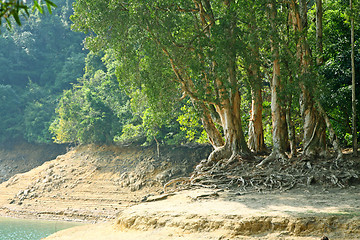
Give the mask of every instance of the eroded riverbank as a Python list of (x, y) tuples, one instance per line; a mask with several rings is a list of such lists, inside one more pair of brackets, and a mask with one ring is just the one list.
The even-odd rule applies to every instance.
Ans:
[(66, 230), (53, 235), (48, 238), (52, 240), (59, 239), (147, 239), (241, 239), (305, 239), (319, 240), (322, 236), (327, 236), (331, 239), (359, 239), (360, 233), (360, 192), (353, 188), (351, 194), (347, 191), (334, 192), (310, 193), (290, 192), (286, 193), (252, 194), (239, 195), (237, 192), (206, 189), (195, 189), (182, 191), (178, 193), (151, 198), (150, 202), (141, 203), (127, 208), (118, 216), (117, 221), (106, 225), (83, 227)]
[[(237, 172), (239, 176), (230, 174), (226, 175), (207, 176), (203, 180), (192, 185), (186, 184), (181, 185), (182, 191), (174, 190), (174, 186), (169, 186), (165, 194), (163, 186), (170, 180), (190, 175), (201, 160), (207, 156), (209, 149), (205, 146), (184, 146), (176, 148), (161, 149), (161, 158), (157, 157), (156, 148), (101, 146), (90, 145), (79, 147), (26, 173), (18, 174), (0, 185), (0, 215), (26, 218), (77, 221), (91, 223), (107, 223), (103, 225), (92, 225), (66, 230), (53, 235), (48, 239), (210, 239), (320, 239), (322, 235), (326, 235), (331, 239), (359, 239), (360, 191), (358, 187), (355, 169), (343, 178), (355, 182), (340, 188), (338, 183), (343, 184), (337, 176), (349, 170), (345, 168), (334, 170), (335, 177), (330, 174), (328, 184), (321, 185), (319, 181), (326, 182), (326, 175), (314, 175), (309, 185), (300, 186), (302, 179), (308, 179), (307, 175), (302, 176), (299, 185), (285, 191), (280, 188), (270, 191), (269, 186), (280, 186), (282, 179), (272, 172), (267, 173), (274, 165), (259, 173), (260, 169), (253, 169), (250, 163), (239, 163), (245, 170)], [(307, 162), (289, 162), (285, 167), (290, 171), (289, 165), (303, 166), (305, 174), (312, 174), (318, 168), (327, 167), (325, 162), (313, 162), (310, 169)], [(270, 181), (274, 181), (273, 185), (257, 185), (251, 189), (252, 178), (240, 176), (249, 173), (255, 176), (255, 182), (264, 175)], [(351, 159), (353, 166), (358, 166), (358, 159)], [(268, 184), (272, 182), (261, 181), (262, 184)], [(210, 183), (204, 189), (205, 183)], [(322, 174), (328, 173), (324, 169)]]

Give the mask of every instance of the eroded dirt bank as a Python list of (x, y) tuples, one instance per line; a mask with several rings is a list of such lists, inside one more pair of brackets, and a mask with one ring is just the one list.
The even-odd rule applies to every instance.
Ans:
[(55, 219), (98, 222), (112, 219), (126, 207), (138, 202), (149, 193), (161, 193), (163, 184), (172, 178), (188, 175), (199, 161), (207, 156), (211, 150), (209, 146), (185, 146), (160, 149), (160, 159), (154, 147), (135, 147), (103, 146), (90, 145), (79, 147), (44, 164), (28, 172), (15, 175), (0, 185), (0, 215), (31, 218)]
[(149, 202), (138, 204), (125, 209), (120, 214), (115, 223), (98, 226), (86, 226), (62, 231), (47, 238), (52, 240), (67, 239), (71, 240), (78, 239), (147, 239), (151, 240), (160, 239), (298, 239), (319, 239), (325, 235), (332, 239), (359, 239), (360, 233), (360, 192), (353, 188), (350, 194), (346, 191), (319, 193), (314, 192), (308, 193), (293, 192), (273, 194), (250, 194), (240, 195), (233, 191), (214, 190), (201, 188), (199, 189), (185, 190), (174, 194), (170, 194), (152, 198)]
[[(324, 234), (331, 239), (360, 239), (360, 191), (358, 180), (360, 160), (347, 157), (345, 163), (335, 163), (331, 161), (312, 161), (297, 159), (284, 163), (274, 163), (263, 169), (255, 168), (256, 162), (240, 162), (225, 174), (220, 174), (222, 165), (195, 167), (198, 163), (208, 155), (211, 150), (208, 146), (189, 146), (161, 148), (159, 158), (155, 147), (136, 147), (100, 146), (90, 145), (79, 147), (26, 173), (18, 174), (0, 185), (0, 215), (4, 216), (96, 222), (108, 222), (104, 225), (91, 225), (62, 231), (47, 239), (57, 239), (186, 239), (290, 239), (307, 240), (320, 239)], [(173, 185), (168, 186), (165, 193), (163, 187), (169, 180), (188, 176), (195, 171), (200, 171), (198, 177), (190, 182), (189, 177), (179, 182), (181, 191)], [(210, 169), (211, 173), (207, 172), (201, 169)]]
[(66, 153), (66, 145), (48, 144), (30, 144), (23, 140), (20, 139), (12, 142), (4, 143), (0, 144), (0, 183), (4, 182), (14, 175), (20, 173), (26, 172), (43, 164), (44, 162), (55, 159), (58, 155)]

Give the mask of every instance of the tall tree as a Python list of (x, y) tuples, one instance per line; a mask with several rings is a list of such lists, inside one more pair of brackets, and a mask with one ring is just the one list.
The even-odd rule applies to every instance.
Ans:
[[(231, 161), (240, 156), (247, 156), (251, 154), (247, 146), (242, 128), (241, 109), (241, 99), (239, 91), (239, 74), (237, 66), (238, 49), (240, 45), (238, 35), (239, 14), (237, 13), (241, 6), (242, 1), (227, 0), (223, 1), (153, 1), (149, 2), (144, 0), (130, 1), (101, 1), (79, 0), (75, 5), (75, 13), (72, 18), (75, 23), (74, 29), (93, 32), (93, 37), (87, 39), (88, 46), (94, 48), (99, 47), (115, 49), (117, 57), (122, 64), (127, 66), (127, 71), (134, 71), (132, 84), (139, 81), (143, 85), (147, 85), (149, 80), (145, 75), (154, 70), (164, 74), (157, 79), (151, 81), (169, 81), (176, 85), (180, 91), (174, 97), (182, 93), (191, 99), (196, 108), (203, 108), (202, 114), (203, 122), (215, 122), (211, 114), (213, 107), (219, 117), (225, 140), (223, 146), (214, 143), (222, 141), (212, 141), (216, 150), (209, 156), (209, 160), (217, 160), (227, 158)], [(168, 65), (168, 69), (157, 69), (157, 65), (145, 66), (142, 59), (155, 57)], [(209, 136), (217, 140), (219, 135), (214, 123), (209, 125), (216, 137), (208, 130)], [(126, 81), (130, 79), (118, 74), (119, 81)], [(172, 69), (172, 75), (167, 71)], [(161, 58), (158, 53), (164, 54)], [(133, 62), (134, 58), (140, 61)]]
[(240, 54), (243, 59), (245, 59), (244, 64), (249, 64), (245, 67), (247, 71), (247, 78), (248, 78), (251, 91), (251, 107), (248, 132), (248, 147), (255, 153), (263, 153), (267, 151), (264, 141), (264, 135), (262, 119), (263, 106), (262, 89), (263, 80), (261, 74), (261, 53), (260, 55), (261, 37), (260, 31), (261, 25), (261, 15), (256, 13), (255, 1), (247, 1), (243, 6), (245, 14), (248, 16), (247, 24), (244, 24), (242, 34), (241, 32), (242, 38), (247, 38), (247, 45)]
[(336, 136), (329, 119), (326, 113), (319, 102), (314, 96), (314, 93), (316, 89), (316, 85), (311, 87), (311, 83), (310, 79), (314, 79), (314, 75), (311, 71), (311, 51), (308, 43), (307, 34), (307, 1), (303, 0), (295, 1), (297, 0), (292, 0), (290, 4), (292, 11), (292, 21), (295, 32), (298, 34), (297, 47), (297, 56), (300, 66), (300, 71), (299, 84), (301, 91), (300, 103), (304, 126), (303, 151), (303, 157), (310, 158), (320, 156), (324, 157), (328, 155), (326, 140), (326, 127), (328, 128), (332, 144), (337, 154), (337, 159), (342, 159), (342, 153)]
[(323, 26), (322, 28), (323, 22), (323, 15), (322, 0), (316, 0), (316, 44), (318, 56), (317, 59), (317, 64), (320, 65), (323, 63), (323, 39)]
[(350, 0), (350, 7), (351, 35), (351, 58), (352, 86), (352, 124), (353, 148), (353, 155), (357, 157), (357, 139), (356, 118), (356, 88), (355, 69), (355, 63), (354, 54), (355, 56), (354, 45), (355, 40), (354, 37), (354, 23), (353, 8), (353, 4), (352, 0)]
[(271, 154), (260, 163), (256, 166), (261, 166), (273, 160), (278, 159), (288, 159), (285, 153), (287, 146), (287, 135), (288, 137), (287, 128), (285, 106), (285, 102), (283, 97), (281, 96), (283, 89), (283, 82), (281, 77), (280, 56), (280, 45), (276, 22), (278, 9), (277, 7), (276, 0), (270, 0), (269, 3), (268, 15), (271, 28), (270, 35), (270, 41), (272, 57), (272, 68), (271, 91), (271, 105), (272, 127), (272, 132), (273, 146)]

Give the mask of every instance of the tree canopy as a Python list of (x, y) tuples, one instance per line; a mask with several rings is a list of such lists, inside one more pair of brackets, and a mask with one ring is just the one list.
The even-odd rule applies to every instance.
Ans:
[[(330, 136), (333, 147), (338, 146), (331, 122), (319, 100), (322, 81), (314, 69), (318, 68), (313, 59), (318, 56), (311, 54), (312, 49), (316, 52), (316, 45), (311, 43), (311, 24), (309, 20), (311, 10), (305, 1), (291, 1), (287, 3), (275, 1), (159, 1), (145, 2), (140, 0), (130, 1), (98, 1), (78, 0), (74, 6), (75, 13), (72, 17), (74, 23), (73, 29), (87, 33), (86, 46), (94, 51), (110, 49), (118, 61), (116, 74), (121, 84), (128, 87), (144, 89), (142, 93), (159, 105), (169, 102), (168, 97), (175, 98), (188, 97), (199, 114), (210, 141), (215, 149), (209, 159), (230, 158), (230, 162), (238, 156), (245, 157), (250, 155), (243, 130), (241, 104), (241, 86), (248, 83), (254, 91), (262, 88), (262, 82), (270, 81), (271, 91), (273, 146), (274, 157), (283, 157), (288, 145), (288, 136), (292, 120), (290, 115), (293, 104), (292, 96), (300, 101), (298, 106), (302, 114), (304, 154), (310, 156), (327, 155), (326, 128), (331, 132)], [(253, 102), (259, 102), (259, 95)], [(295, 92), (288, 91), (293, 87)], [(341, 25), (346, 23), (343, 19)]]
[[(350, 18), (359, 23), (359, 4), (355, 2), (351, 11), (347, 2), (342, 0), (316, 1), (293, 0), (286, 2), (271, 0), (178, 1), (166, 0), (147, 1), (139, 0), (117, 1), (84, 0), (68, 1), (64, 2), (52, 1), (58, 6), (46, 21), (38, 12), (28, 16), (35, 21), (27, 21), (23, 26), (4, 33), (0, 39), (2, 48), (0, 52), (1, 89), (4, 93), (4, 128), (0, 129), (2, 137), (7, 134), (22, 136), (31, 141), (46, 141), (87, 143), (138, 142), (171, 144), (191, 141), (208, 142), (215, 148), (208, 160), (228, 159), (228, 165), (237, 159), (252, 159), (253, 153), (272, 153), (261, 164), (280, 158), (284, 160), (297, 154), (299, 147), (304, 158), (325, 157), (329, 154), (328, 148), (333, 147), (337, 153), (337, 159), (341, 158), (340, 146), (350, 146), (354, 138), (351, 102), (351, 29)], [(359, 24), (354, 24), (354, 63), (356, 75), (355, 90), (359, 91), (360, 62), (359, 43)], [(72, 29), (85, 34), (78, 34), (69, 32), (69, 15), (73, 22)], [(83, 51), (80, 43), (85, 36), (84, 46), (91, 52)], [(13, 49), (9, 56), (4, 49)], [(356, 110), (360, 107), (355, 101)]]

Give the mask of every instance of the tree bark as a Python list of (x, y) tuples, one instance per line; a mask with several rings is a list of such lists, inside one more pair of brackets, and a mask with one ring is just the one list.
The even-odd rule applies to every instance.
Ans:
[[(285, 152), (287, 147), (288, 139), (286, 120), (286, 112), (285, 112), (283, 100), (280, 96), (283, 87), (280, 76), (280, 64), (279, 47), (279, 43), (275, 40), (275, 36), (270, 36), (272, 55), (273, 53), (273, 70), (271, 88), (271, 102), (272, 124), (272, 130), (273, 146), (271, 154), (261, 162), (257, 166), (259, 167), (273, 160), (278, 159), (287, 159)], [(271, 1), (270, 6), (270, 12), (269, 16), (273, 34), (276, 32), (275, 23), (277, 12), (275, 1)]]
[(303, 150), (303, 156), (307, 158), (315, 157), (320, 155), (325, 157), (327, 153), (325, 125), (324, 120), (317, 110), (314, 104), (314, 100), (305, 83), (306, 77), (311, 77), (309, 72), (310, 64), (310, 50), (306, 38), (307, 14), (307, 6), (305, 0), (299, 0), (299, 5), (297, 5), (296, 1), (292, 0), (291, 4), (293, 17), (293, 24), (295, 31), (299, 33), (299, 37), (297, 45), (297, 57), (299, 61), (301, 70), (299, 86), (301, 90), (300, 99), (300, 107), (304, 125)]
[(304, 126), (303, 151), (303, 157), (310, 158), (320, 156), (324, 157), (328, 155), (326, 140), (326, 126), (329, 130), (334, 149), (338, 154), (337, 159), (341, 159), (342, 155), (341, 150), (333, 129), (325, 111), (322, 108), (319, 102), (315, 100), (304, 79), (311, 77), (310, 70), (310, 49), (308, 45), (306, 33), (307, 29), (307, 4), (306, 0), (299, 0), (299, 5), (297, 6), (296, 1), (292, 0), (291, 4), (293, 15), (293, 24), (295, 29), (300, 35), (297, 45), (297, 58), (299, 59), (301, 70), (301, 75), (299, 85), (301, 90), (300, 105)]
[(290, 146), (290, 158), (294, 156), (296, 156), (297, 152), (296, 144), (295, 131), (295, 127), (291, 117), (291, 110), (292, 100), (292, 96), (290, 95), (289, 99), (288, 97), (288, 102), (286, 112), (286, 118), (288, 129), (288, 134)]
[(327, 153), (326, 136), (326, 130), (324, 118), (319, 113), (315, 105), (312, 97), (307, 89), (303, 83), (300, 83), (301, 88), (300, 105), (304, 126), (303, 149), (303, 156), (307, 158), (314, 158), (319, 156), (326, 157), (328, 152)]
[(264, 142), (264, 135), (262, 121), (262, 101), (263, 103), (261, 89), (260, 87), (253, 87), (251, 88), (252, 100), (252, 105), (251, 114), (249, 122), (249, 134), (248, 145), (251, 151), (252, 150), (255, 154), (264, 153), (268, 150), (267, 149)]
[(236, 39), (237, 37), (235, 33), (236, 25), (236, 14), (231, 7), (233, 0), (225, 0), (224, 3), (229, 12), (229, 24), (226, 29), (226, 41), (227, 41), (225, 53), (227, 57), (226, 59), (227, 73), (227, 83), (225, 84), (218, 79), (216, 80), (219, 91), (219, 97), (220, 103), (215, 106), (216, 110), (220, 116), (223, 128), (225, 140), (225, 146), (215, 149), (209, 156), (208, 160), (212, 161), (224, 159), (228, 159), (228, 164), (234, 162), (238, 157), (245, 158), (251, 157), (251, 153), (246, 143), (242, 128), (241, 111), (241, 98), (240, 96), (237, 78), (236, 53)]
[(354, 22), (353, 11), (352, 0), (350, 0), (351, 23), (351, 58), (352, 78), (352, 125), (353, 145), (353, 155), (356, 156), (358, 155), (357, 150), (357, 138), (356, 119), (356, 97), (355, 78), (355, 70), (354, 51)]
[(266, 153), (267, 149), (264, 142), (264, 137), (262, 119), (262, 112), (263, 108), (262, 105), (263, 102), (261, 90), (261, 79), (258, 75), (258, 69), (253, 70), (249, 68), (248, 74), (250, 79), (250, 83), (252, 100), (252, 104), (249, 123), (249, 130), (248, 128), (249, 134), (248, 145), (250, 150), (257, 154), (262, 153)]
[(318, 108), (320, 113), (321, 113), (324, 118), (326, 125), (326, 126), (328, 129), (330, 137), (330, 140), (332, 144), (337, 155), (336, 160), (340, 160), (340, 162), (343, 158), (343, 156), (341, 148), (338, 140), (334, 130), (331, 124), (330, 120), (325, 111), (322, 107), (320, 103), (317, 101)]
[(238, 156), (240, 157), (247, 158), (251, 157), (251, 152), (247, 146), (242, 128), (241, 114), (240, 110), (241, 100), (239, 92), (236, 91), (231, 94), (230, 102), (229, 100), (225, 100), (221, 106), (216, 106), (217, 111), (220, 116), (224, 132), (225, 140), (225, 145), (221, 147), (216, 149), (211, 153), (209, 157), (209, 161), (215, 161), (223, 159), (229, 159), (228, 162), (230, 163), (234, 161)]
[(323, 63), (323, 55), (322, 57), (323, 51), (323, 32), (322, 21), (323, 17), (322, 0), (316, 0), (316, 43), (318, 55), (317, 59), (317, 63), (318, 65), (322, 65)]
[(221, 134), (215, 125), (213, 121), (211, 116), (210, 111), (205, 104), (196, 100), (192, 99), (191, 99), (193, 104), (197, 110), (201, 113), (201, 118), (202, 124), (208, 136), (209, 141), (215, 150), (216, 148), (222, 147), (225, 143), (223, 139)]
[(280, 63), (278, 58), (275, 58), (273, 65), (273, 74), (271, 94), (271, 101), (272, 123), (273, 145), (272, 152), (270, 156), (276, 158), (286, 159), (285, 151), (286, 151), (288, 143), (288, 137), (286, 119), (286, 113), (284, 107), (285, 105), (283, 99), (279, 96), (283, 88), (280, 77)]

